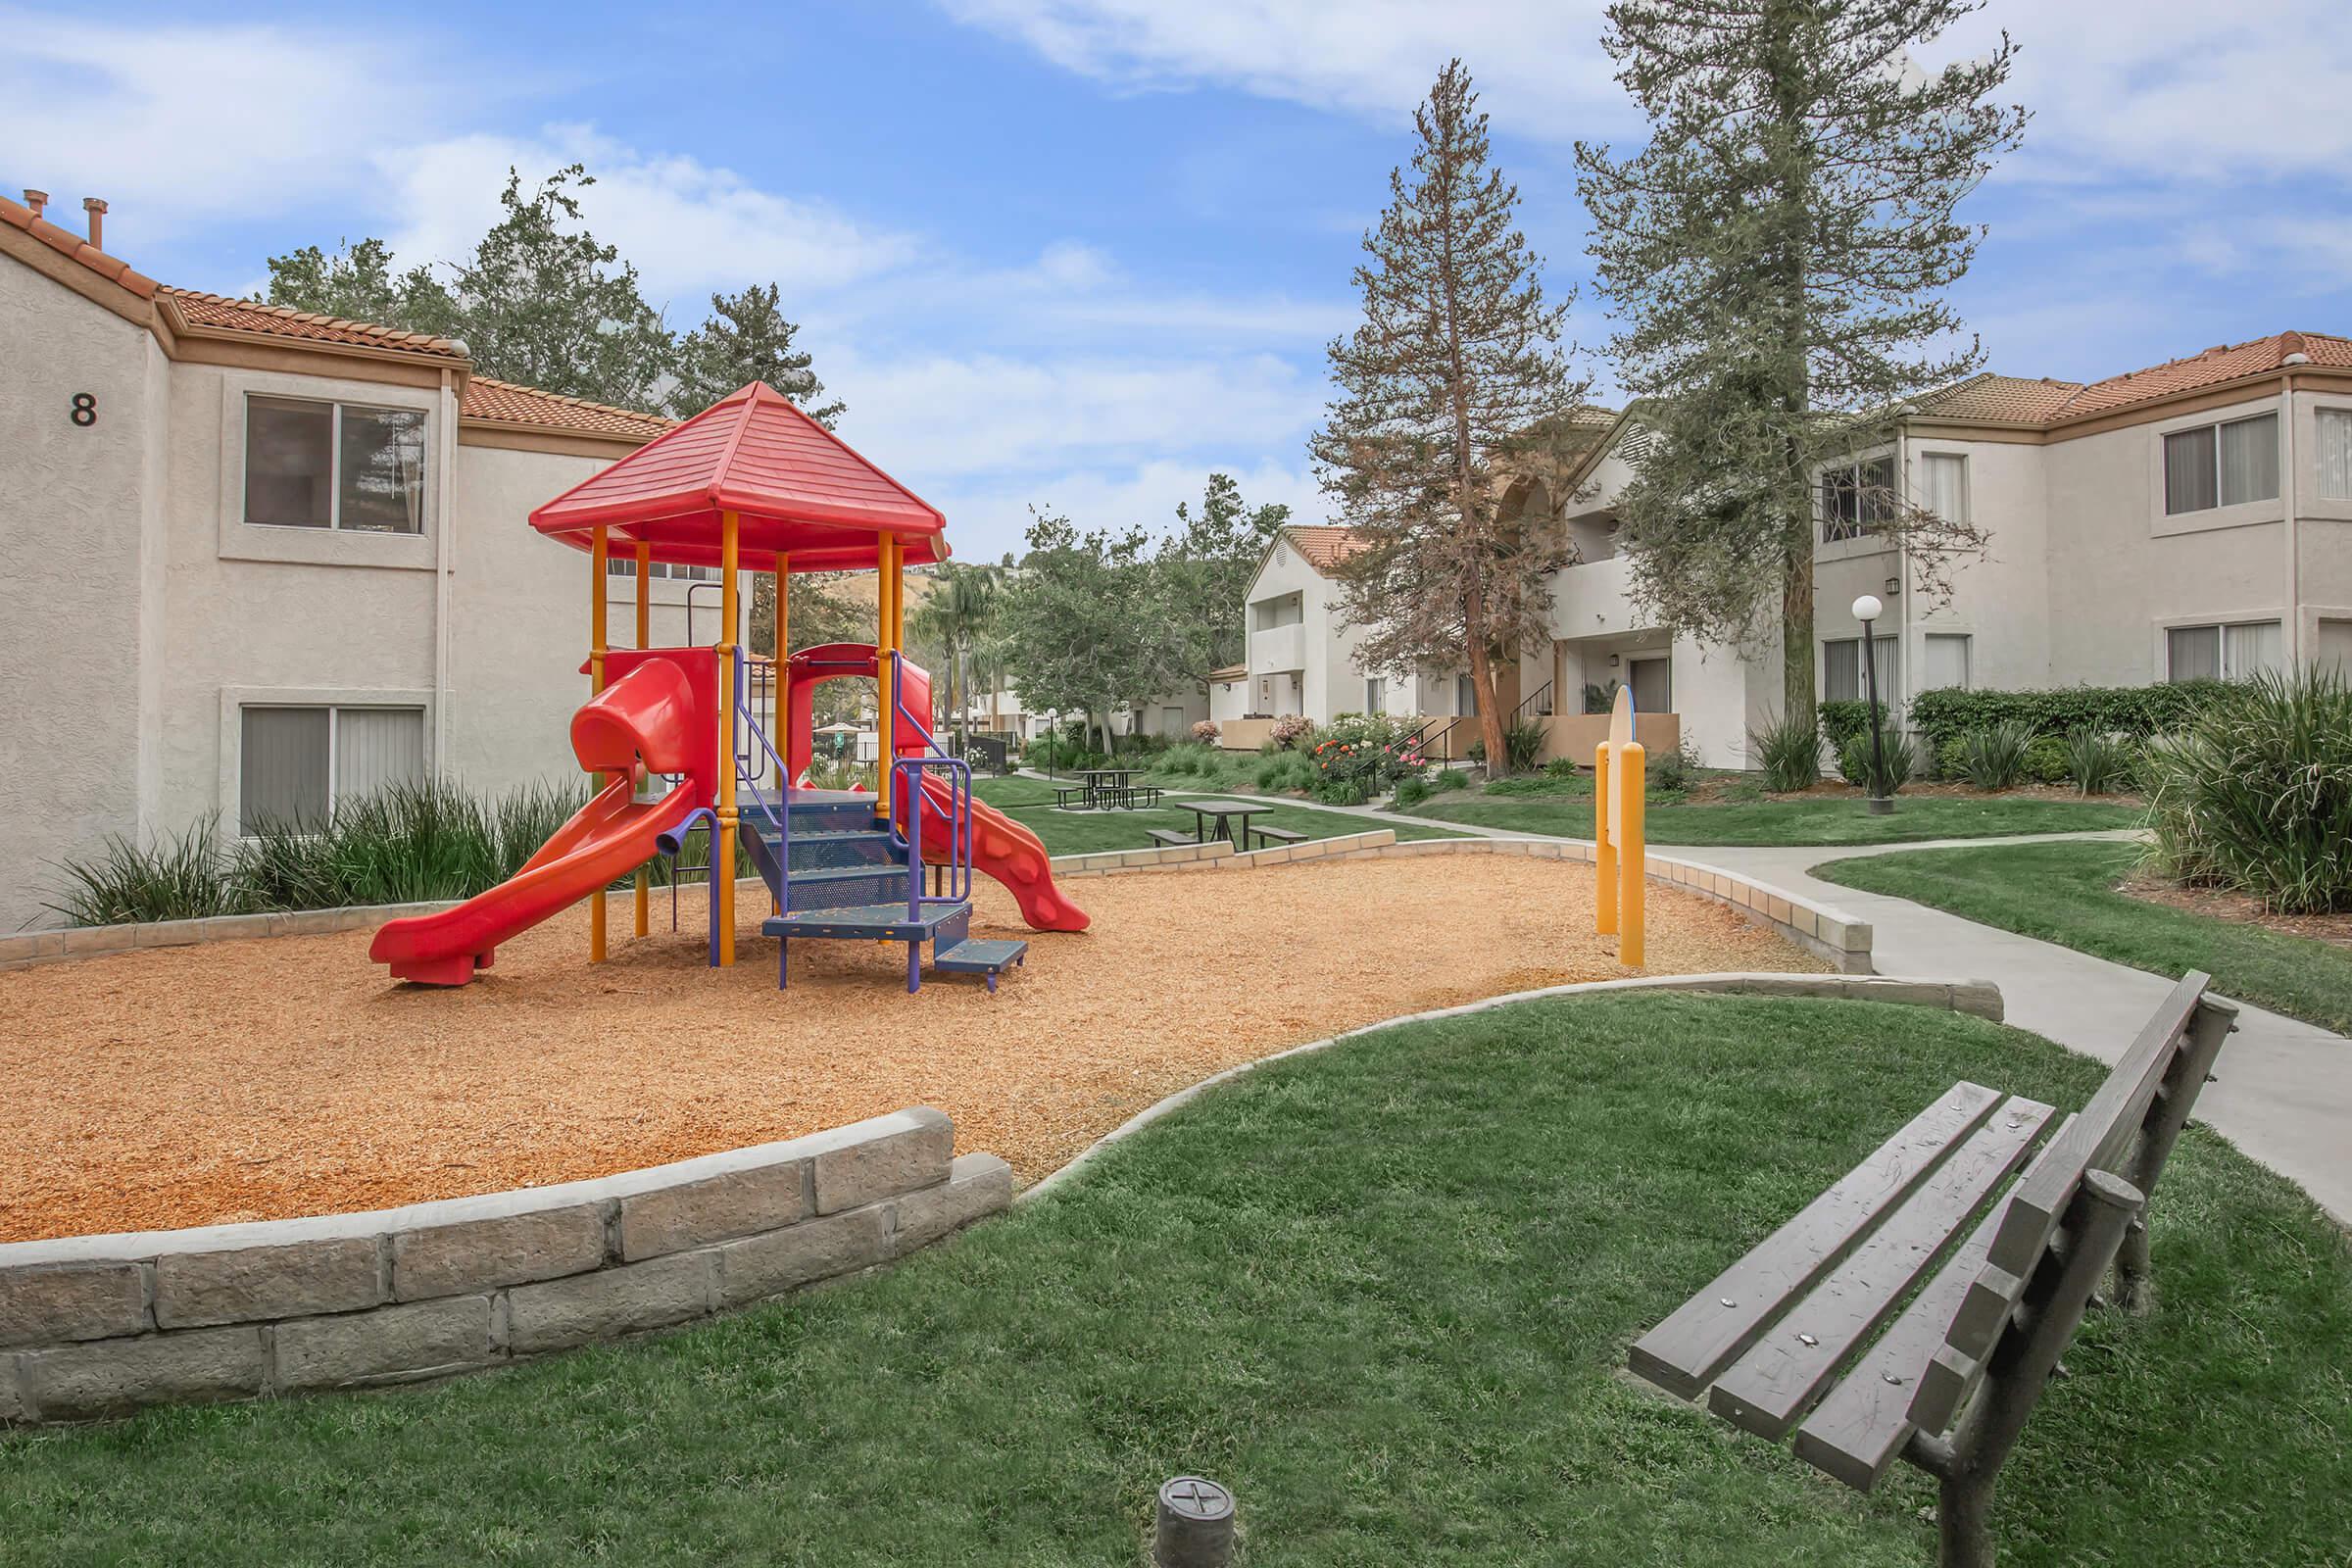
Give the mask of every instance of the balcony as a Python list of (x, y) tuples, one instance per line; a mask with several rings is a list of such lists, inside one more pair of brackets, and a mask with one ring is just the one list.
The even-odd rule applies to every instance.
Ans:
[(1258, 630), (1250, 634), (1249, 668), (1252, 675), (1304, 669), (1306, 664), (1305, 652), (1305, 627), (1300, 623), (1295, 623)]
[(1556, 637), (1571, 640), (1650, 630), (1652, 624), (1637, 611), (1630, 590), (1630, 562), (1621, 556), (1569, 566), (1555, 573), (1552, 580), (1553, 607), (1551, 619)]

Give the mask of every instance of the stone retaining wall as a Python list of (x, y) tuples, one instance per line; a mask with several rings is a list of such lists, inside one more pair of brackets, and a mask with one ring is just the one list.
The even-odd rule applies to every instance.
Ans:
[(943, 1112), (920, 1106), (813, 1135), (588, 1181), (359, 1213), (280, 1221), (0, 1245), (0, 1422), (28, 1424), (108, 1416), (157, 1402), (252, 1397), (433, 1379), (684, 1322), (892, 1260), (1009, 1203), (1010, 1168), (991, 1153), (953, 1157), (954, 1129)]

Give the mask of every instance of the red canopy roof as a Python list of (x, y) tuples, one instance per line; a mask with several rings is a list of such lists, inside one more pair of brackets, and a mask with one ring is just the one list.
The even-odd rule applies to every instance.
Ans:
[(904, 541), (906, 565), (930, 564), (948, 558), (943, 516), (763, 382), (753, 382), (531, 513), (532, 527), (582, 550), (590, 550), (595, 526), (606, 525), (613, 554), (626, 557), (642, 541), (656, 562), (702, 565), (721, 564), (721, 513), (733, 510), (739, 516), (739, 564), (746, 570), (772, 570), (777, 553), (788, 553), (793, 571), (841, 570), (877, 565), (881, 533), (897, 534)]

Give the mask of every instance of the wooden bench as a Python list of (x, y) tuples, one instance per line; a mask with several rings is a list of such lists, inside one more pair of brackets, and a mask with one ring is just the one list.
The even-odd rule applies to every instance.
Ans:
[(1266, 848), (1276, 844), (1294, 844), (1307, 842), (1308, 834), (1273, 826), (1256, 826), (1250, 829), (1250, 835), (1257, 842), (1256, 847)]
[[(1939, 1480), (1939, 1562), (1946, 1568), (1988, 1568), (1993, 1559), (1990, 1508), (1995, 1479), (2112, 1264), (2126, 1309), (2147, 1310), (2149, 1261), (2144, 1209), (2236, 1013), (2204, 994), (2210, 977), (2193, 970), (2179, 983), (2080, 1114), (2067, 1117), (2035, 1154), (2034, 1142), (2056, 1115), (2051, 1107), (1966, 1082), (1956, 1085), (1866, 1159), (1641, 1339), (1630, 1354), (1634, 1372), (1747, 1430), (1776, 1441), (1793, 1433), (1795, 1453), (1849, 1486), (1868, 1492), (1900, 1456)], [(2002, 1194), (2001, 1185), (2022, 1164), (2025, 1173)]]
[(1200, 841), (1190, 834), (1178, 829), (1156, 828), (1148, 830), (1148, 834), (1154, 842), (1167, 847), (1196, 847)]
[(1078, 786), (1055, 786), (1056, 805), (1057, 808), (1068, 809), (1086, 804), (1090, 792), (1084, 785)]

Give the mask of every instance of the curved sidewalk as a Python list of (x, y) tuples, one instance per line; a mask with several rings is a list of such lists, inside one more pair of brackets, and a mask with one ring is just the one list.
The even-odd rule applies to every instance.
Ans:
[[(2174, 980), (1969, 920), (1905, 900), (1815, 879), (1809, 867), (1837, 859), (1921, 849), (2031, 841), (2006, 839), (1879, 846), (1677, 848), (1674, 854), (1812, 897), (1873, 924), (1873, 960), (1886, 972), (1991, 979), (2002, 990), (2007, 1021), (2112, 1064), (2168, 991)], [(2239, 1002), (2238, 1031), (2223, 1046), (2215, 1077), (2198, 1102), (2198, 1116), (2253, 1157), (2300, 1184), (2339, 1224), (2352, 1225), (2352, 1039)], [(2049, 835), (2053, 839), (2125, 837), (2111, 833)]]

